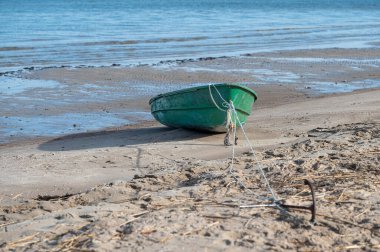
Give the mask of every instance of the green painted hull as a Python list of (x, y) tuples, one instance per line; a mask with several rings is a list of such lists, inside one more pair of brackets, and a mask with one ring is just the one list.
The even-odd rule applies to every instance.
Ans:
[(237, 112), (238, 117), (241, 122), (245, 123), (247, 118), (251, 112), (253, 104), (257, 98), (256, 92), (246, 87), (236, 84), (216, 84), (210, 86), (208, 85), (190, 88), (168, 93), (162, 94), (152, 98), (149, 102), (151, 108), (151, 112), (155, 119), (167, 126), (177, 128), (185, 128), (205, 131), (218, 132), (226, 132), (227, 112), (219, 109), (226, 110), (224, 99), (226, 101), (232, 101)]

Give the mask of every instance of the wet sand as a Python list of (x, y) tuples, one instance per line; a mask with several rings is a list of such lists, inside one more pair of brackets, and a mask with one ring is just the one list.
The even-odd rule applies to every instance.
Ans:
[(5, 86), (0, 87), (1, 100), (0, 105), (0, 144), (39, 137), (49, 137), (93, 131), (134, 124), (153, 119), (150, 115), (148, 101), (154, 95), (191, 86), (211, 83), (230, 82), (243, 83), (256, 90), (261, 97), (255, 107), (278, 105), (312, 96), (349, 92), (360, 89), (380, 87), (380, 76), (378, 70), (380, 66), (380, 49), (337, 49), (282, 51), (266, 53), (246, 54), (239, 57), (229, 57), (189, 59), (170, 61), (164, 61), (151, 65), (124, 66), (116, 65), (105, 67), (58, 67), (38, 68), (30, 67), (20, 71), (4, 73)]
[[(231, 250), (235, 251), (264, 250), (342, 250), (355, 249), (376, 250), (380, 248), (380, 228), (379, 224), (380, 204), (380, 158), (380, 90), (376, 89), (337, 94), (317, 94), (307, 83), (325, 81), (342, 85), (355, 81), (379, 78), (373, 61), (362, 63), (370, 56), (343, 51), (336, 52), (341, 58), (354, 57), (357, 63), (339, 63), (334, 55), (333, 61), (322, 55), (330, 53), (321, 51), (315, 57), (324, 57), (329, 63), (322, 68), (328, 73), (320, 74), (323, 63), (310, 63), (313, 67), (306, 67), (305, 62), (292, 65), (266, 55), (271, 72), (304, 71), (303, 75), (297, 72), (296, 83), (272, 84), (267, 71), (261, 73), (268, 76), (266, 85), (253, 85), (260, 97), (245, 127), (255, 151), (253, 156), (241, 132), (239, 145), (235, 147), (236, 158), (231, 167), (232, 147), (223, 146), (223, 134), (213, 135), (179, 129), (170, 129), (151, 121), (145, 121), (135, 125), (50, 138), (46, 137), (20, 140), (0, 146), (1, 189), (0, 194), (0, 248), (6, 250), (76, 250), (151, 250), (158, 251)], [(105, 77), (104, 83), (132, 81), (162, 86), (201, 82), (238, 81), (259, 81), (251, 73), (214, 71), (218, 68), (243, 69), (245, 64), (256, 70), (260, 55), (250, 55), (242, 58), (223, 58), (197, 61), (131, 68), (44, 69), (28, 73), (28, 78), (63, 81), (80, 85)], [(316, 188), (317, 210), (317, 225), (309, 223), (310, 213), (303, 211), (284, 212), (275, 207), (253, 208), (243, 207), (250, 205), (271, 204), (269, 192), (260, 173), (260, 167), (264, 170), (277, 200), (282, 200), (289, 204), (310, 205), (310, 190), (303, 183), (304, 178), (311, 180)], [(124, 105), (144, 109), (149, 95), (137, 102), (129, 100)], [(199, 73), (193, 67), (203, 68)], [(305, 68), (313, 74), (307, 76)], [(111, 102), (110, 111), (115, 108)]]

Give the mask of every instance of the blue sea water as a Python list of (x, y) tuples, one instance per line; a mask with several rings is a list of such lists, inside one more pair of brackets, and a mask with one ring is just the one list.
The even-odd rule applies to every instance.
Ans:
[(0, 72), (35, 66), (135, 64), (140, 63), (151, 63), (167, 59), (179, 59), (207, 56), (219, 56), (238, 55), (242, 53), (286, 49), (332, 47), (365, 47), (380, 41), (380, 0), (374, 0), (234, 0), (105, 0), (14, 0), (10, 1), (0, 0)]
[[(82, 66), (96, 66), (118, 64), (123, 65), (145, 63), (156, 63), (163, 60), (183, 59), (213, 56), (237, 56), (242, 54), (264, 51), (339, 47), (344, 48), (356, 48), (380, 46), (380, 0), (111, 0), (0, 0), (0, 144), (21, 138), (41, 136), (51, 136), (83, 132), (133, 123), (151, 118), (146, 111), (134, 111), (124, 107), (114, 111), (75, 111), (71, 107), (94, 103), (101, 104), (128, 99), (128, 92), (142, 96), (147, 89), (152, 94), (166, 91), (165, 86), (143, 85), (133, 86), (127, 83), (111, 86), (95, 83), (80, 85), (68, 85), (50, 80), (35, 80), (19, 78), (10, 72), (33, 67)], [(328, 92), (332, 89), (342, 92), (364, 87), (380, 86), (378, 80), (369, 80), (364, 83), (352, 83), (352, 85), (338, 85), (331, 83), (315, 83), (314, 85), (321, 93)], [(267, 81), (290, 83), (300, 77), (290, 73), (281, 73), (267, 69), (254, 69), (258, 82), (262, 76)], [(62, 107), (62, 113), (54, 113), (56, 107)]]

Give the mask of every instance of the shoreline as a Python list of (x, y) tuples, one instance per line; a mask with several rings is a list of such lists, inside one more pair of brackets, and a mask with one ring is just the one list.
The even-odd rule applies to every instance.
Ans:
[[(98, 131), (45, 138), (40, 138), (0, 145), (2, 169), (4, 176), (2, 180), (3, 188), (1, 194), (15, 190), (26, 191), (19, 186), (24, 184), (37, 191), (27, 193), (34, 197), (54, 192), (59, 195), (67, 193), (77, 193), (77, 182), (70, 182), (67, 177), (70, 173), (64, 172), (63, 184), (55, 179), (53, 175), (61, 169), (69, 171), (73, 169), (81, 174), (82, 180), (86, 177), (94, 178), (78, 188), (87, 188), (103, 182), (111, 181), (120, 175), (124, 174), (120, 160), (125, 159), (126, 164), (130, 164), (132, 171), (146, 173), (140, 169), (139, 161), (142, 157), (128, 159), (129, 155), (135, 156), (137, 151), (151, 153), (144, 157), (148, 163), (154, 162), (154, 155), (170, 160), (175, 157), (199, 160), (223, 160), (230, 150), (222, 144), (224, 134), (213, 134), (165, 127), (157, 122), (148, 121), (142, 124), (119, 127)], [(380, 121), (378, 109), (380, 93), (380, 89), (375, 89), (343, 94), (315, 97), (299, 97), (296, 101), (291, 97), (287, 99), (287, 103), (265, 104), (255, 109), (244, 127), (250, 138), (255, 139), (255, 149), (263, 149), (286, 145), (304, 138), (307, 131), (320, 127), (327, 127), (350, 123), (366, 121), (376, 123)], [(26, 169), (20, 184), (8, 183), (15, 180), (14, 175), (22, 172), (11, 168), (21, 161), (25, 163), (18, 169)], [(112, 173), (106, 174), (105, 167), (114, 167), (113, 155), (121, 157)], [(88, 169), (90, 164), (97, 164), (97, 173), (77, 169), (81, 167)], [(92, 157), (99, 155), (112, 161), (101, 164)], [(235, 151), (240, 154), (249, 150), (243, 140), (242, 146)], [(39, 181), (34, 184), (28, 177), (29, 173)], [(52, 168), (34, 170), (33, 166), (51, 167)], [(42, 181), (47, 176), (54, 180), (47, 183)], [(273, 95), (272, 91), (267, 93), (268, 97)], [(212, 146), (215, 150), (210, 150), (207, 146)]]
[(30, 68), (9, 78), (0, 90), (3, 96), (1, 109), (3, 138), (2, 142), (12, 141), (12, 138), (20, 138), (34, 136), (54, 136), (119, 127), (128, 124), (138, 124), (146, 119), (150, 119), (148, 101), (152, 96), (194, 85), (229, 82), (243, 83), (258, 91), (268, 105), (261, 105), (260, 97), (255, 107), (272, 106), (276, 103), (281, 103), (283, 98), (297, 100), (306, 97), (323, 96), (330, 93), (344, 93), (356, 90), (380, 87), (380, 75), (377, 70), (380, 65), (380, 49), (335, 49), (313, 50), (294, 50), (249, 54), (237, 57), (209, 57), (198, 59), (165, 61), (159, 64), (132, 66), (61, 68), (52, 67), (41, 69)]
[[(12, 70), (0, 72), (0, 76), (5, 76), (16, 77), (21, 74), (36, 71), (40, 71), (50, 69), (68, 69), (103, 68), (125, 68), (134, 67), (157, 66), (162, 66), (176, 64), (192, 63), (222, 59), (229, 59), (247, 57), (264, 57), (273, 56), (275, 57), (282, 56), (294, 58), (298, 58), (302, 54), (311, 58), (322, 55), (322, 58), (340, 58), (348, 60), (352, 60), (356, 57), (359, 58), (374, 59), (377, 64), (380, 59), (380, 46), (371, 47), (355, 48), (338, 48), (334, 47), (318, 48), (313, 48), (309, 49), (305, 48), (293, 49), (284, 49), (264, 51), (249, 53), (238, 53), (235, 55), (231, 55), (207, 56), (191, 58), (184, 58), (161, 60), (157, 59), (156, 61), (148, 63), (130, 63), (126, 64), (114, 63), (108, 63), (88, 65), (81, 64), (75, 65), (69, 65), (65, 64), (59, 65), (35, 66), (13, 67), (16, 70)], [(351, 56), (347, 58), (342, 57), (342, 52), (348, 52)]]
[[(279, 107), (282, 105), (286, 105), (311, 100), (315, 100), (327, 98), (342, 97), (354, 94), (361, 94), (374, 91), (379, 91), (380, 88), (369, 88), (360, 90), (356, 90), (349, 93), (340, 93), (326, 94), (312, 95), (294, 91), (292, 87), (285, 87), (278, 85), (270, 85), (262, 87), (256, 88), (253, 90), (260, 92), (264, 92), (263, 99), (273, 98), (274, 101), (270, 102), (265, 102), (257, 101), (253, 107), (253, 115), (257, 109), (269, 109)], [(33, 136), (11, 139), (7, 142), (0, 143), (0, 150), (15, 147), (27, 145), (41, 144), (45, 142), (69, 138), (78, 138), (106, 134), (109, 132), (114, 132), (120, 130), (156, 127), (169, 128), (156, 121), (152, 118), (152, 120), (143, 120), (135, 123), (103, 128), (84, 132), (72, 133), (54, 136)], [(287, 98), (285, 99), (279, 99), (281, 98)]]

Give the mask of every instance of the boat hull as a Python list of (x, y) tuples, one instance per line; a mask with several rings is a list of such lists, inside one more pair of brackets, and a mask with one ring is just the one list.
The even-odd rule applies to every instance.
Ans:
[(216, 84), (210, 86), (208, 85), (185, 89), (156, 96), (149, 101), (151, 108), (151, 112), (155, 119), (166, 126), (177, 128), (184, 128), (204, 131), (219, 132), (226, 132), (227, 116), (227, 112), (228, 104), (225, 102), (233, 102), (238, 117), (241, 123), (245, 123), (247, 118), (251, 112), (253, 104), (257, 98), (256, 93), (249, 88), (236, 84)]

